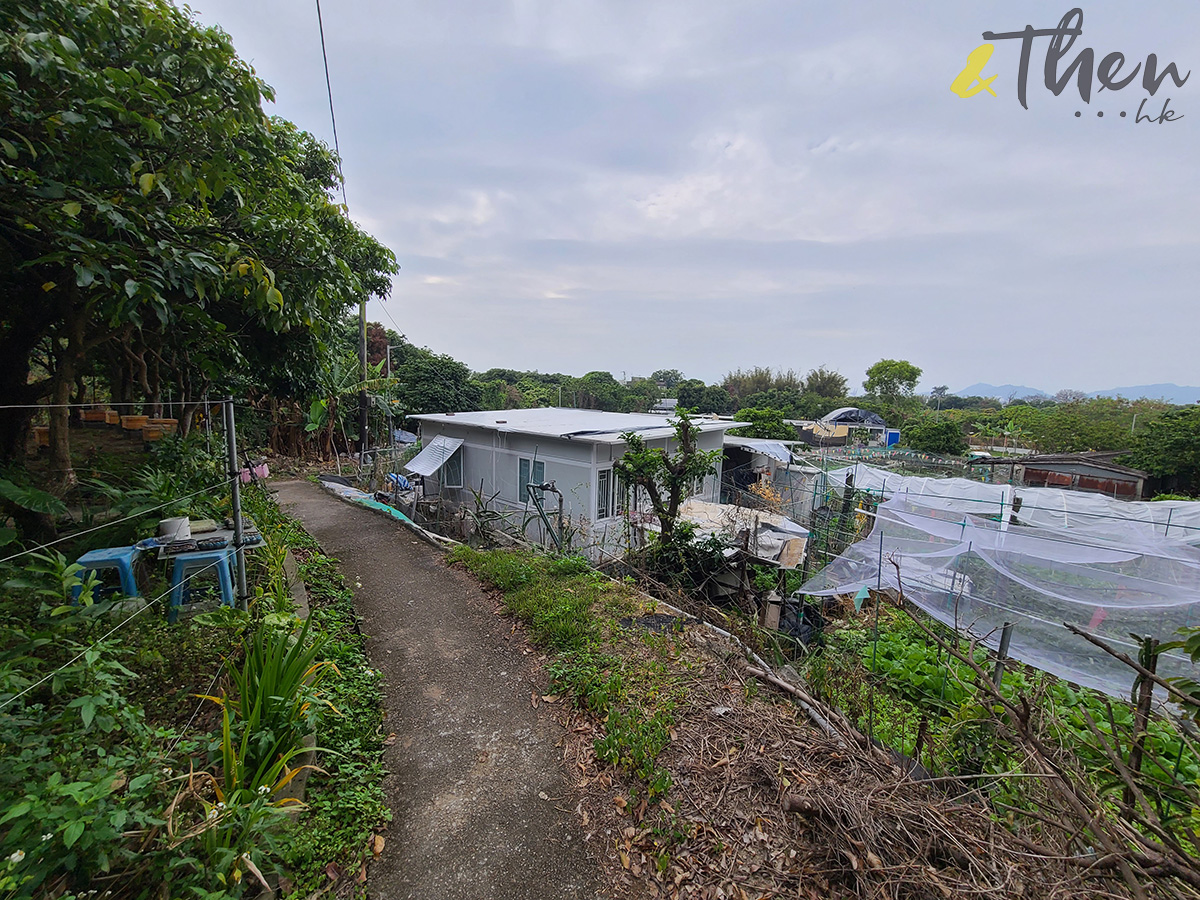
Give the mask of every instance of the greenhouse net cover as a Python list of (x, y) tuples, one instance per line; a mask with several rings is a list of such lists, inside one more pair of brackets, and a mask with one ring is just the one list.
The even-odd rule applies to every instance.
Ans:
[[(1014, 623), (1009, 652), (1013, 658), (1073, 683), (1094, 688), (1112, 696), (1129, 697), (1135, 672), (1063, 626), (1070, 622), (1136, 659), (1139, 651), (1132, 634), (1171, 641), (1181, 627), (1200, 623), (1200, 549), (1162, 537), (1107, 539), (1065, 528), (1013, 525), (962, 513), (952, 501), (931, 497), (913, 498), (901, 494), (879, 505), (874, 529), (803, 586), (804, 595), (852, 594), (863, 588), (899, 591), (902, 581), (904, 598), (944, 624), (979, 637), (995, 649), (1004, 623)], [(1177, 651), (1160, 656), (1158, 672), (1165, 677), (1195, 674), (1190, 660)]]
[(1118, 539), (1151, 539), (1163, 537), (1200, 545), (1200, 501), (1131, 501), (1115, 500), (1100, 494), (1047, 488), (1016, 487), (1006, 484), (989, 484), (968, 479), (906, 476), (860, 463), (830, 471), (828, 477), (831, 487), (843, 489), (848, 475), (853, 474), (853, 486), (886, 500), (898, 496), (938, 499), (969, 515), (1006, 517), (1013, 515), (1015, 498), (1021, 501), (1018, 517), (1021, 524), (1065, 528)]

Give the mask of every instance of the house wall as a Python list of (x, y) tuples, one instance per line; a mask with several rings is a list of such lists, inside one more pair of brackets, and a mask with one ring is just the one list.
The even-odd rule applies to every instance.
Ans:
[[(475, 507), (474, 492), (479, 492), (490, 508), (506, 515), (510, 530), (523, 530), (529, 540), (545, 544), (549, 539), (533, 504), (518, 498), (519, 462), (522, 458), (543, 463), (545, 480), (554, 482), (563, 495), (563, 517), (578, 530), (574, 542), (596, 559), (604, 553), (618, 554), (627, 549), (630, 534), (622, 516), (614, 514), (604, 519), (597, 518), (597, 475), (624, 454), (628, 445), (596, 443), (552, 437), (505, 433), (470, 425), (425, 422), (422, 429), (425, 443), (438, 435), (463, 439), (463, 487), (450, 487), (443, 484), (444, 469), (425, 480), (426, 496), (439, 496), (447, 507)], [(719, 501), (720, 465), (716, 473), (705, 478), (698, 497), (713, 502)], [(720, 450), (724, 444), (722, 432), (700, 434), (697, 445), (703, 450)], [(647, 446), (673, 450), (676, 441), (666, 438), (647, 441)], [(544, 500), (547, 514), (553, 519), (557, 506), (557, 496), (546, 494)]]

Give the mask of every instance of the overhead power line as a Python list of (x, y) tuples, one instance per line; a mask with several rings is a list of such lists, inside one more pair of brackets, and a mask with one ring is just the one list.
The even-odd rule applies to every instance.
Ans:
[(327, 53), (320, 4), (319, 0), (316, 0), (316, 6), (327, 91), (335, 150), (338, 160), (338, 174), (340, 182), (344, 205), (348, 208), (345, 179), (342, 169), (342, 163), (336, 125), (336, 120)]

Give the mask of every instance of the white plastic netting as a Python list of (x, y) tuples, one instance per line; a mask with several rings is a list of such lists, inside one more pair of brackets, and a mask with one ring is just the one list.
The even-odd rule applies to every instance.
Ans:
[[(879, 506), (874, 528), (867, 538), (853, 545), (801, 588), (808, 595), (851, 594), (862, 588), (904, 590), (904, 597), (946, 625), (983, 637), (986, 644), (996, 647), (1004, 623), (1014, 623), (1009, 655), (1068, 681), (1127, 698), (1135, 675), (1128, 667), (1064, 627), (1069, 622), (1136, 658), (1138, 649), (1133, 635), (1172, 640), (1181, 627), (1200, 624), (1200, 548), (1134, 527), (1123, 534), (1107, 535), (1108, 522), (1069, 528), (1040, 525), (1016, 525), (962, 512), (959, 500), (930, 493), (908, 495), (899, 491)], [(1162, 655), (1158, 669), (1163, 676), (1196, 675), (1190, 660), (1176, 652)], [(920, 479), (948, 484), (952, 479)], [(975, 485), (999, 491), (1001, 486)]]
[(1006, 520), (1014, 512), (1014, 499), (1021, 499), (1018, 517), (1021, 524), (1083, 530), (1095, 535), (1116, 538), (1165, 538), (1200, 545), (1200, 501), (1131, 501), (1115, 500), (1099, 494), (1046, 488), (1015, 487), (1007, 484), (988, 484), (967, 479), (906, 476), (860, 463), (828, 472), (830, 486), (840, 489), (845, 486), (847, 475), (853, 474), (854, 488), (870, 492), (885, 500), (900, 496), (939, 500), (942, 506), (975, 516), (998, 516)]

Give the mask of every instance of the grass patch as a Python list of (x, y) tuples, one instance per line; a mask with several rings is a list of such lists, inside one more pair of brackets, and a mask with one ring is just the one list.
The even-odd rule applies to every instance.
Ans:
[(629, 587), (600, 576), (583, 557), (550, 557), (505, 550), (477, 550), (463, 546), (455, 549), (448, 557), (503, 594), (504, 609), (528, 626), (531, 640), (550, 654), (549, 673), (555, 690), (570, 697), (574, 704), (604, 722), (605, 735), (594, 743), (597, 757), (642, 779), (651, 798), (666, 795), (671, 783), (670, 774), (655, 761), (670, 741), (678, 688), (663, 660), (677, 655), (676, 636), (644, 633), (620, 627), (618, 619), (643, 612), (644, 600)]

